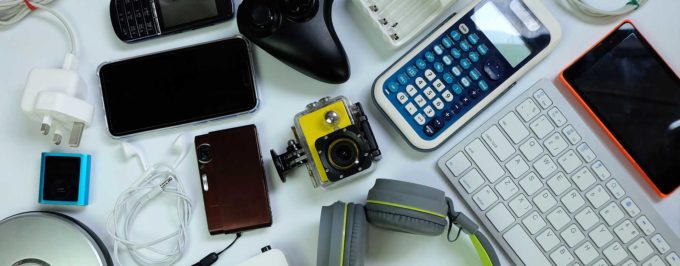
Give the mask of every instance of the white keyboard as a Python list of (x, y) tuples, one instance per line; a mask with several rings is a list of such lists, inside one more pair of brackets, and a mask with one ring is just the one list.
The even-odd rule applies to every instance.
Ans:
[(679, 251), (680, 239), (658, 215), (643, 196), (643, 192), (637, 183), (618, 177), (627, 172), (581, 119), (574, 109), (549, 81), (541, 80), (448, 152), (438, 162), (439, 167), (514, 263), (529, 265), (680, 265)]

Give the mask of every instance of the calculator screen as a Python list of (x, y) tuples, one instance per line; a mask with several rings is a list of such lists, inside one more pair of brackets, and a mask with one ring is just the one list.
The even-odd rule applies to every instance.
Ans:
[(500, 52), (512, 67), (515, 67), (530, 55), (531, 51), (521, 37), (521, 35), (518, 31), (498, 8), (493, 3), (488, 2), (474, 12), (472, 19), (475, 23), (478, 29), (483, 32), (486, 36)]
[(218, 15), (218, 11), (215, 0), (159, 0), (160, 8), (163, 18), (163, 26), (167, 28), (204, 19), (214, 17)]

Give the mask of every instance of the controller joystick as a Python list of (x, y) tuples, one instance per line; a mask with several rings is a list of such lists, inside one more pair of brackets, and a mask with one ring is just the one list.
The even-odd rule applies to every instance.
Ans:
[(331, 15), (333, 0), (244, 0), (238, 8), (237, 17), (238, 28), (242, 34), (264, 50), (291, 67), (311, 77), (324, 82), (336, 84), (342, 83), (348, 80), (350, 75), (349, 63), (343, 47), (336, 34), (332, 24)]

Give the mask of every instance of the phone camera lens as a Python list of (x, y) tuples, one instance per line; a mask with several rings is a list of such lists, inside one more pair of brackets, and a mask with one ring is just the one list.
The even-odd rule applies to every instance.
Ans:
[(351, 167), (358, 162), (359, 156), (359, 149), (357, 144), (353, 140), (346, 138), (341, 138), (332, 142), (330, 146), (327, 154), (328, 156), (328, 160), (333, 168), (341, 170), (347, 169)]
[(205, 164), (205, 163), (209, 163), (213, 159), (211, 146), (208, 144), (201, 144), (197, 149), (197, 157), (199, 162)]

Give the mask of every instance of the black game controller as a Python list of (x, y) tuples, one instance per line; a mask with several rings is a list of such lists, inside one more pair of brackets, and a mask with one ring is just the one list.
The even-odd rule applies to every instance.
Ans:
[(333, 0), (244, 0), (238, 8), (237, 19), (239, 31), (246, 37), (272, 55), (295, 69), (309, 76), (324, 82), (336, 84), (342, 83), (348, 80), (350, 75), (349, 63), (345, 52), (332, 25), (331, 15)]

